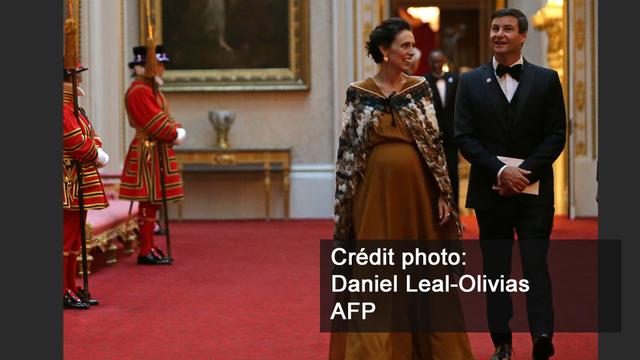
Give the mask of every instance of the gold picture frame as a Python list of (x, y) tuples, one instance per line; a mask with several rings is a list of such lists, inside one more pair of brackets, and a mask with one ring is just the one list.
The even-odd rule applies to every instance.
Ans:
[[(202, 9), (203, 2), (186, 2), (182, 0), (139, 0), (139, 14), (140, 44), (145, 44), (147, 36), (146, 8), (149, 4), (156, 42), (164, 45), (171, 60), (163, 76), (165, 92), (212, 91), (301, 91), (310, 89), (309, 30), (309, 0), (277, 0), (254, 2), (251, 9), (246, 8), (247, 1), (236, 1), (212, 0)], [(246, 40), (240, 45), (218, 39), (219, 35), (231, 33)], [(262, 24), (264, 31), (250, 31), (257, 21), (243, 21), (252, 14), (260, 14), (256, 20)], [(261, 13), (254, 8), (259, 5), (270, 6), (276, 16)], [(163, 24), (163, 11), (171, 15), (167, 24)], [(214, 34), (205, 39), (214, 41), (202, 41), (204, 34)], [(223, 10), (213, 9), (212, 6), (223, 6)], [(223, 20), (218, 19), (220, 13), (224, 14)], [(209, 65), (208, 61), (212, 63), (219, 62), (219, 64)], [(262, 41), (270, 34), (268, 41)], [(236, 10), (228, 7), (237, 6)], [(223, 27), (218, 27), (222, 20)], [(273, 44), (273, 49), (268, 48)]]

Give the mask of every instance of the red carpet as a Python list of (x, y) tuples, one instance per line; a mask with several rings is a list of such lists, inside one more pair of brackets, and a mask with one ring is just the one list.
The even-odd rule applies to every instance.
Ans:
[[(171, 267), (143, 267), (135, 264), (135, 256), (121, 257), (116, 267), (99, 269), (91, 276), (91, 292), (102, 304), (87, 311), (64, 311), (64, 358), (69, 360), (80, 359), (280, 359), (327, 359), (329, 334), (319, 333), (319, 239), (331, 237), (332, 223), (326, 220), (311, 221), (234, 221), (173, 223), (172, 228), (172, 246), (176, 263)], [(597, 334), (566, 334), (558, 333), (555, 339), (558, 360), (597, 359)], [(554, 236), (565, 238), (596, 237), (597, 225), (596, 220), (582, 220), (578, 223), (566, 220), (557, 220)], [(478, 359), (488, 359), (492, 351), (488, 335), (483, 333), (469, 334)], [(516, 358), (529, 359), (530, 343), (528, 334), (515, 334)], [(469, 238), (476, 231), (473, 218), (464, 220)]]

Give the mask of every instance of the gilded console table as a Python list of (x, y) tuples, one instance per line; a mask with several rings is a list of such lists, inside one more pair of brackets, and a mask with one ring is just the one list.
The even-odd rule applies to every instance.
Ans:
[[(207, 148), (174, 148), (181, 171), (247, 171), (258, 170), (264, 172), (265, 204), (265, 219), (270, 221), (271, 175), (272, 171), (283, 171), (283, 193), (284, 219), (289, 220), (290, 167), (291, 163), (291, 147), (232, 148), (205, 147)], [(182, 220), (182, 205), (178, 206), (178, 217)]]

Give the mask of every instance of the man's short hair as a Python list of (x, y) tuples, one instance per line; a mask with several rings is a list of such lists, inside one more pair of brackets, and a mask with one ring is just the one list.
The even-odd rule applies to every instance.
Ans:
[(518, 23), (518, 30), (520, 34), (528, 32), (528, 21), (526, 16), (520, 10), (513, 8), (503, 8), (505, 9), (500, 9), (494, 12), (491, 17), (491, 21), (497, 18), (508, 16), (512, 16), (516, 18)]
[(446, 55), (442, 49), (437, 48), (432, 50), (431, 50), (429, 54), (429, 58), (428, 58), (431, 63), (433, 60), (433, 56), (438, 53), (444, 55), (442, 56), (446, 56)]

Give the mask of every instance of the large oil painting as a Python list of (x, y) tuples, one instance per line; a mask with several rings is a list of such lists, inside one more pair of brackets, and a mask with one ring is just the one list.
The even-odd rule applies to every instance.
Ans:
[(309, 86), (308, 0), (140, 0), (140, 39), (142, 44), (147, 35), (146, 13), (150, 12), (157, 42), (163, 44), (171, 60), (166, 66), (164, 91), (218, 91), (249, 90), (307, 90)]

